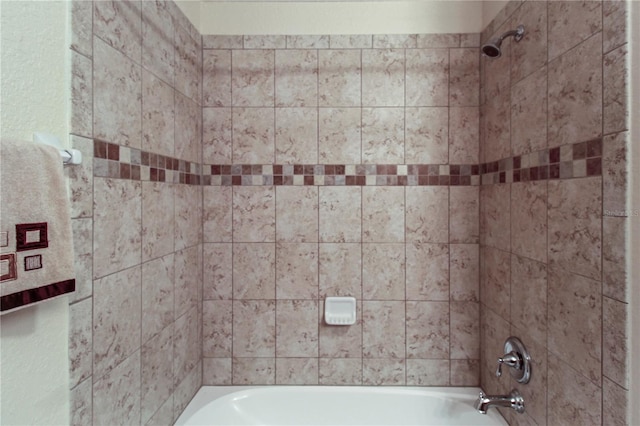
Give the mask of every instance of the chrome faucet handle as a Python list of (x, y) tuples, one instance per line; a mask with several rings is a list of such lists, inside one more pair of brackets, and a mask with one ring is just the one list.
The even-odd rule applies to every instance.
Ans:
[(498, 358), (498, 365), (496, 373), (496, 377), (501, 377), (502, 373), (502, 365), (505, 364), (510, 367), (518, 370), (521, 369), (522, 360), (521, 359), (517, 352), (513, 351), (501, 357)]

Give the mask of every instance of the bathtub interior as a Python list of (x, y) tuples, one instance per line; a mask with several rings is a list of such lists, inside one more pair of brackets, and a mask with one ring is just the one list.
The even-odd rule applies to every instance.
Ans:
[(297, 425), (301, 426), (338, 425), (444, 425), (508, 425), (495, 409), (484, 415), (480, 414), (472, 407), (480, 388), (361, 387), (315, 386), (242, 387), (238, 386), (206, 386), (201, 388), (178, 419), (176, 425), (183, 426), (211, 424), (224, 425)]

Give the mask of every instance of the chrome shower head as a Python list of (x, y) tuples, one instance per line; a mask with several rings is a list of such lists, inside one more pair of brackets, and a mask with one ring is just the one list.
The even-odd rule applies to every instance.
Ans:
[(500, 36), (492, 39), (481, 47), (483, 55), (492, 58), (498, 58), (502, 55), (501, 46), (504, 39), (510, 36), (513, 36), (516, 42), (519, 42), (523, 37), (525, 30), (523, 25), (519, 25), (515, 30), (508, 31), (504, 33)]

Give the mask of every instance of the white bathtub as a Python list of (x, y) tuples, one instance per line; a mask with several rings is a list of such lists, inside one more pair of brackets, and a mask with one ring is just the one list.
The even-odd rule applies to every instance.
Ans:
[(201, 388), (179, 418), (175, 425), (263, 425), (274, 426), (287, 425), (308, 426), (331, 425), (470, 425), (508, 425), (494, 407), (486, 415), (480, 414), (472, 407), (481, 389), (475, 388), (436, 388), (302, 386), (252, 387), (232, 387), (206, 386)]

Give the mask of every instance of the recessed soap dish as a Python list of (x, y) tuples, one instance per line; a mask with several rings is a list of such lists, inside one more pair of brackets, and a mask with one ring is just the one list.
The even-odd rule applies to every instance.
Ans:
[(326, 297), (324, 314), (325, 322), (329, 325), (353, 325), (356, 321), (356, 299), (353, 297)]

